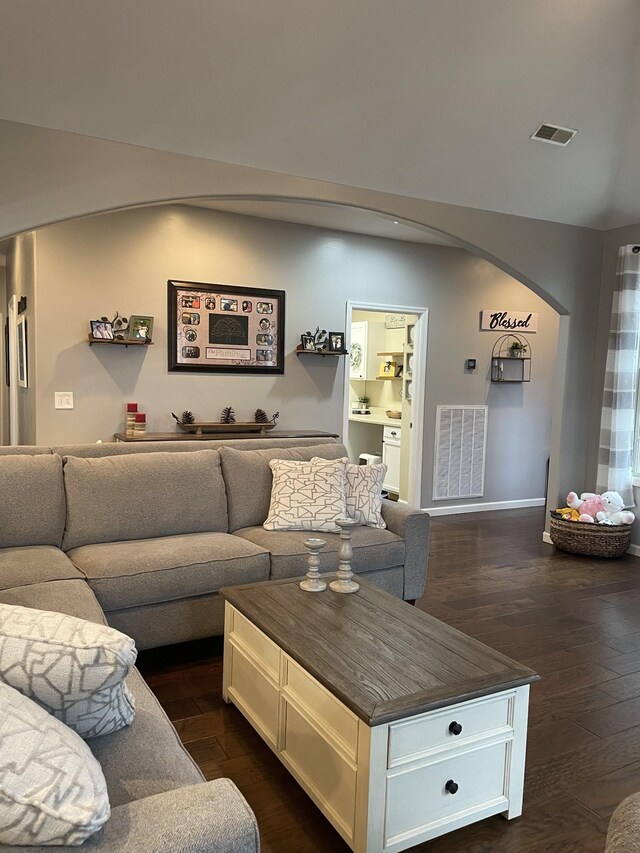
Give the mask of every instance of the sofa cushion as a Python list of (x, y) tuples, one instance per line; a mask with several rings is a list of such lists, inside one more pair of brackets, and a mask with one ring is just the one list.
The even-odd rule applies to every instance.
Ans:
[[(306, 572), (308, 552), (302, 543), (310, 534), (305, 531), (269, 531), (260, 526), (238, 530), (235, 535), (271, 551), (271, 579), (301, 576)], [(354, 572), (371, 571), (404, 565), (405, 544), (403, 539), (387, 530), (365, 527), (355, 527), (351, 541), (354, 553), (351, 565)], [(339, 535), (323, 532), (321, 537), (327, 544), (319, 553), (321, 572), (336, 571), (338, 565), (337, 552), (340, 540)]]
[(0, 548), (33, 545), (45, 545), (60, 546), (64, 529), (65, 511), (65, 499), (62, 474), (62, 461), (60, 455), (8, 455), (0, 458)]
[(135, 713), (133, 698), (124, 684), (124, 679), (135, 662), (136, 650), (132, 639), (108, 626), (56, 612), (0, 603), (0, 679), (35, 701), (85, 739), (117, 731), (131, 723)]
[(67, 456), (64, 460), (64, 482), (67, 498), (67, 515), (63, 546), (65, 552), (88, 544), (213, 531), (226, 532), (228, 525), (225, 490), (218, 451), (201, 450), (186, 454), (156, 453), (83, 459)]
[(0, 602), (45, 610), (45, 609), (89, 620), (104, 625), (106, 621), (102, 610), (94, 594), (84, 579), (80, 580), (71, 579), (33, 584), (0, 591)]
[(269, 463), (273, 473), (273, 483), (268, 517), (263, 524), (265, 529), (282, 531), (295, 530), (340, 532), (335, 520), (346, 517), (346, 459), (326, 460), (315, 457), (315, 461), (273, 460)]
[[(181, 743), (175, 731), (153, 694), (136, 669), (132, 669), (125, 683), (135, 698), (136, 716), (130, 726), (112, 734), (94, 738), (86, 743), (100, 762), (106, 779), (111, 805), (117, 805), (202, 781), (203, 776)], [(105, 624), (104, 615), (92, 591), (83, 579), (38, 584), (0, 592), (0, 601), (43, 609), (47, 608)]]
[(136, 716), (131, 726), (116, 733), (90, 740), (86, 743), (100, 763), (106, 779), (111, 805), (115, 806), (203, 781), (203, 776), (182, 744), (172, 724), (138, 671), (134, 669), (127, 679), (127, 684), (136, 700)]
[(229, 518), (229, 531), (233, 532), (241, 528), (262, 524), (268, 516), (272, 487), (272, 473), (268, 463), (272, 460), (276, 459), (310, 461), (312, 457), (321, 457), (325, 459), (336, 459), (345, 456), (346, 450), (342, 444), (332, 444), (251, 450), (239, 450), (229, 447), (220, 447), (220, 455), (227, 494)]
[(0, 590), (15, 587), (62, 579), (81, 579), (82, 575), (65, 554), (58, 548), (51, 546), (26, 546), (0, 549)]
[(105, 611), (178, 599), (215, 592), (222, 586), (269, 579), (269, 554), (261, 547), (225, 533), (201, 533), (194, 534), (83, 546), (69, 552), (69, 556), (83, 573)]
[(13, 688), (0, 682), (0, 843), (14, 845), (78, 845), (99, 830), (111, 815), (105, 779), (100, 765), (77, 734)]

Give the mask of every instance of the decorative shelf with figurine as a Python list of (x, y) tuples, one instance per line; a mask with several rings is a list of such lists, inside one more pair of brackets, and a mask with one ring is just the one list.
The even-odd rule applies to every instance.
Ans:
[(492, 350), (491, 363), (491, 382), (516, 383), (531, 382), (531, 344), (524, 336), (509, 333), (502, 336), (496, 341)]

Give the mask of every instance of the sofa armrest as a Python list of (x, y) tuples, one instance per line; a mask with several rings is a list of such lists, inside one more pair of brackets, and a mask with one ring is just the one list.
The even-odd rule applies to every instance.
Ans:
[[(107, 853), (259, 853), (260, 847), (257, 823), (250, 808), (234, 784), (228, 779), (219, 779), (173, 790), (114, 807), (110, 818), (101, 830), (86, 841), (79, 849)], [(69, 851), (69, 847), (11, 847), (0, 844), (0, 851), (10, 853), (17, 850), (21, 853), (40, 853), (44, 851)]]
[(403, 598), (407, 600), (418, 599), (423, 595), (426, 578), (428, 561), (429, 531), (430, 517), (428, 513), (407, 506), (407, 505), (384, 499), (382, 503), (382, 516), (390, 532), (394, 533), (405, 540), (404, 589)]
[(640, 794), (636, 793), (625, 799), (616, 809), (612, 815), (607, 834), (605, 853), (631, 853), (638, 848), (638, 839), (640, 835)]

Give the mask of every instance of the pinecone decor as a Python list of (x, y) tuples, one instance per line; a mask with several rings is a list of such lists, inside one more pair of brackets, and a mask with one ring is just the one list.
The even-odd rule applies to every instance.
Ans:
[(181, 422), (184, 424), (193, 424), (195, 421), (195, 417), (191, 411), (185, 410), (182, 414)]
[(266, 413), (263, 409), (259, 408), (255, 411), (254, 418), (255, 422), (261, 424), (265, 424), (269, 422)]
[(232, 407), (229, 406), (224, 408), (221, 414), (220, 422), (226, 424), (231, 424), (236, 422), (234, 410)]

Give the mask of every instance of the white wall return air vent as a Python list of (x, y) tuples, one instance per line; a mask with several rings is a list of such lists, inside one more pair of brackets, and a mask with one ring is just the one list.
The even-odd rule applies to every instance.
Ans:
[(555, 125), (545, 122), (531, 135), (531, 139), (545, 142), (564, 147), (572, 140), (578, 131), (574, 129)]
[(487, 405), (459, 405), (455, 406), (437, 405), (434, 463), (433, 500), (482, 497), (484, 493), (485, 463), (488, 410)]

